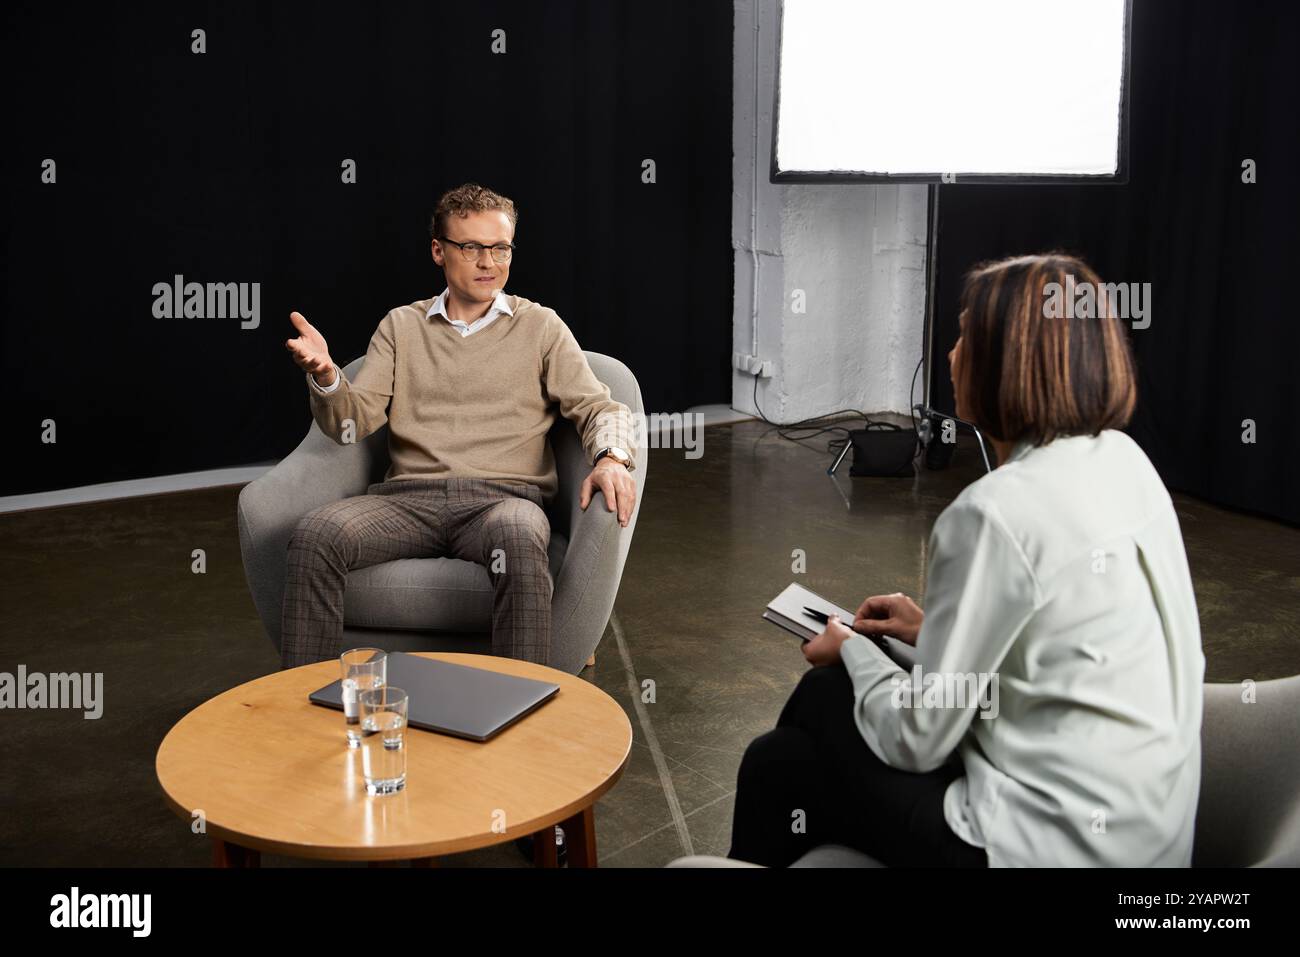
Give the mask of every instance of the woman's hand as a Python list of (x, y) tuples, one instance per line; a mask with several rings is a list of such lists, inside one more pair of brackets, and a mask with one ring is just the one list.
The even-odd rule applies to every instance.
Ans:
[(841, 660), (840, 651), (842, 643), (853, 635), (853, 631), (839, 621), (838, 616), (830, 616), (826, 630), (804, 643), (802, 651), (806, 659), (814, 666), (820, 666), (833, 664)]
[(857, 610), (853, 626), (854, 631), (869, 637), (890, 636), (914, 647), (924, 619), (924, 612), (913, 600), (901, 593), (896, 594), (868, 597)]

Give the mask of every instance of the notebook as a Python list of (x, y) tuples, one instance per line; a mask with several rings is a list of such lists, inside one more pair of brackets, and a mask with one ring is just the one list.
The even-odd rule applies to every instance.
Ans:
[[(792, 583), (769, 603), (762, 615), (763, 619), (773, 623), (806, 641), (825, 630), (826, 625), (804, 611), (805, 606), (822, 612), (828, 615), (837, 615), (847, 628), (851, 626), (855, 616), (854, 612), (841, 607), (797, 583)], [(893, 661), (909, 671), (917, 659), (915, 647), (894, 638), (886, 636), (879, 638), (871, 638)]]

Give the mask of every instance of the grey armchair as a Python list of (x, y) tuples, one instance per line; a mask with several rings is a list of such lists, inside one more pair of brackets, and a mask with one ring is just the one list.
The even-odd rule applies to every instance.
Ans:
[[(647, 450), (638, 448), (633, 476), (637, 487), (637, 505), (625, 530), (599, 497), (584, 511), (578, 508), (578, 490), (590, 467), (574, 426), (560, 417), (549, 434), (558, 472), (558, 491), (547, 513), (553, 525), (548, 557), (555, 586), (552, 605), (553, 627), (551, 666), (575, 674), (588, 662), (604, 631), (612, 609), (643, 496), (648, 463)], [(245, 572), (256, 609), (273, 644), (279, 649), (288, 541), (299, 520), (310, 511), (329, 502), (364, 493), (369, 483), (381, 481), (389, 463), (386, 425), (355, 445), (339, 446), (314, 424), (295, 451), (241, 491), (238, 502), (238, 526)], [(370, 644), (392, 651), (488, 651), (493, 589), (484, 566), (452, 558), (402, 559), (354, 571), (348, 575), (345, 597), (345, 641), (350, 647)], [(624, 364), (608, 356), (586, 352), (590, 367), (615, 398), (637, 415), (644, 413), (639, 384)], [(360, 357), (343, 368), (353, 378), (364, 361)]]
[[(1247, 705), (1242, 701), (1240, 684), (1204, 684), (1201, 784), (1193, 845), (1193, 867), (1300, 866), (1300, 754), (1295, 746), (1300, 727), (1300, 675), (1256, 683), (1256, 702)], [(882, 867), (878, 861), (856, 850), (836, 845), (824, 845), (807, 852), (792, 867)], [(680, 858), (670, 863), (669, 867), (758, 867), (754, 864), (703, 855)]]

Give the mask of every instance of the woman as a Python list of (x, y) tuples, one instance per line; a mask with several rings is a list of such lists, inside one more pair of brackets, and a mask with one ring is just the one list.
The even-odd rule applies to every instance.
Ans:
[[(773, 729), (750, 744), (739, 771), (731, 857), (782, 867), (821, 843), (848, 844), (887, 865), (1189, 866), (1200, 773), (1199, 737), (1204, 666), (1196, 605), (1178, 523), (1169, 495), (1142, 450), (1122, 432), (1135, 404), (1134, 368), (1124, 328), (1095, 273), (1078, 258), (1048, 253), (980, 265), (967, 276), (961, 299), (960, 336), (949, 357), (958, 417), (975, 422), (998, 451), (999, 468), (968, 486), (937, 519), (930, 542), (924, 611), (903, 595), (872, 596), (862, 603), (850, 628), (835, 620), (803, 648), (811, 664)], [(915, 646), (919, 671), (904, 672), (870, 639), (885, 634)], [(1060, 293), (1081, 294), (1086, 282), (1095, 296), (1095, 309), (1060, 310)]]

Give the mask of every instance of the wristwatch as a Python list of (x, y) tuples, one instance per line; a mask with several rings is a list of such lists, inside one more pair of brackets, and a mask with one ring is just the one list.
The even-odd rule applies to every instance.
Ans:
[(593, 467), (600, 462), (602, 458), (607, 456), (616, 462), (622, 465), (630, 471), (635, 468), (635, 462), (626, 450), (616, 446), (611, 446), (600, 449), (596, 454), (593, 461)]

